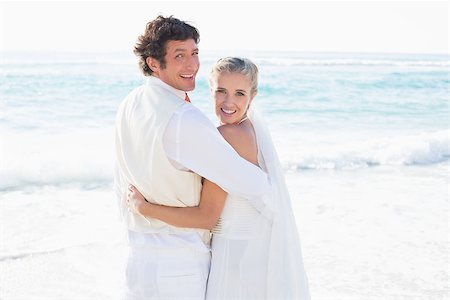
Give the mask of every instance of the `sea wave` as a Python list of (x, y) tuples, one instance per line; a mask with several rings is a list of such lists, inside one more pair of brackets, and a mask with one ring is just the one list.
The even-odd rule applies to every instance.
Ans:
[[(53, 135), (23, 134), (0, 134), (0, 190), (22, 189), (30, 186), (61, 185), (76, 185), (83, 189), (89, 189), (112, 184), (114, 167), (113, 150), (113, 137), (111, 132), (99, 130)], [(450, 158), (450, 130), (442, 130), (417, 135), (401, 136), (379, 139), (372, 138), (367, 140), (350, 142), (346, 141), (334, 142), (333, 145), (302, 147), (296, 145), (282, 146), (287, 148), (281, 149), (280, 153), (290, 153), (290, 155), (281, 155), (281, 160), (286, 171), (297, 172), (304, 170), (337, 170), (367, 168), (376, 166), (389, 165), (405, 166), (416, 165), (430, 165), (446, 161)]]
[[(251, 57), (258, 65), (271, 66), (387, 66), (410, 67), (450, 67), (450, 57), (447, 55), (427, 55), (419, 54), (415, 55), (411, 54), (407, 55), (372, 54), (330, 53), (293, 53), (290, 55), (283, 52), (275, 52), (271, 53), (259, 52), (241, 53), (240, 56)], [(131, 65), (133, 66), (137, 64), (137, 58), (130, 53), (87, 53), (81, 54), (59, 53), (41, 53), (36, 56), (34, 53), (31, 58), (18, 54), (5, 54), (0, 60), (0, 64), (4, 67), (30, 67), (78, 65)], [(228, 56), (226, 53), (221, 54), (217, 53), (203, 53), (201, 57), (201, 63), (208, 65), (215, 63), (219, 57)]]
[(265, 59), (257, 60), (258, 63), (262, 65), (289, 66), (386, 66), (409, 67), (450, 67), (450, 60), (399, 60), (377, 59), (351, 59), (347, 58), (325, 59), (314, 59), (292, 58), (273, 58), (269, 59)]
[(304, 170), (338, 170), (368, 168), (378, 166), (409, 166), (418, 165), (422, 166), (431, 165), (447, 161), (450, 159), (450, 130), (442, 130), (429, 133), (425, 133), (414, 135), (400, 136), (362, 141), (348, 142), (344, 144), (337, 144), (333, 146), (321, 147), (306, 150), (302, 153), (297, 154), (295, 158), (291, 155), (289, 160), (283, 162), (285, 170), (296, 172)]
[(111, 131), (105, 130), (79, 130), (81, 131), (54, 134), (24, 133), (0, 133), (0, 190), (19, 189), (24, 189), (30, 186), (61, 185), (77, 185), (83, 188), (90, 188), (107, 185), (111, 183), (113, 171), (113, 136)]
[[(257, 64), (267, 66), (383, 66), (406, 67), (434, 67), (445, 68), (450, 66), (450, 60), (407, 60), (403, 61), (399, 60), (367, 59), (312, 59), (290, 58), (280, 58), (262, 59), (254, 58), (254, 60)], [(96, 60), (92, 59), (83, 60), (82, 58), (77, 60), (64, 60), (42, 61), (27, 62), (21, 61), (10, 61), (0, 62), (0, 63), (4, 68), (23, 67), (62, 66), (77, 65), (79, 66), (112, 65), (135, 66), (138, 61), (131, 59), (124, 60), (120, 59), (100, 59)], [(213, 64), (215, 60), (204, 59), (204, 63), (209, 64)]]

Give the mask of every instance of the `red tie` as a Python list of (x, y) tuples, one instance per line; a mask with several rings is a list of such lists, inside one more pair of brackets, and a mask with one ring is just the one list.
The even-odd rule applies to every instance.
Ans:
[(187, 102), (191, 102), (189, 97), (187, 93), (185, 91), (185, 101)]

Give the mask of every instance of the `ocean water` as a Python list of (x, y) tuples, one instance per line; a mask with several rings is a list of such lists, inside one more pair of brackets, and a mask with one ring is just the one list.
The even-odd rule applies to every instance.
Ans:
[[(449, 136), (450, 58), (445, 55), (357, 54), (346, 53), (242, 52), (236, 54), (251, 58), (260, 68), (260, 88), (254, 103), (265, 116), (284, 167), (302, 242), (303, 253), (313, 299), (341, 300), (354, 299), (449, 299), (449, 184), (450, 140)], [(113, 169), (113, 132), (116, 109), (126, 94), (145, 80), (138, 70), (135, 57), (129, 53), (82, 54), (78, 53), (7, 53), (0, 56), (0, 299), (118, 299), (126, 249), (112, 189)], [(215, 122), (207, 80), (210, 68), (217, 59), (231, 53), (205, 52), (201, 54), (201, 68), (197, 77), (197, 89), (189, 95), (193, 103)]]

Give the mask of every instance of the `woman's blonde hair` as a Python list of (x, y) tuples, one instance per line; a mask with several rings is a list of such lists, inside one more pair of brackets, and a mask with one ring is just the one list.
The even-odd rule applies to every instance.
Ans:
[(245, 76), (250, 80), (251, 84), (251, 95), (253, 96), (257, 94), (258, 88), (258, 74), (259, 72), (257, 66), (250, 60), (246, 58), (232, 57), (226, 57), (218, 60), (214, 65), (210, 73), (210, 77), (209, 81), (211, 87), (215, 78), (222, 73), (226, 72), (231, 73), (237, 73), (241, 74)]

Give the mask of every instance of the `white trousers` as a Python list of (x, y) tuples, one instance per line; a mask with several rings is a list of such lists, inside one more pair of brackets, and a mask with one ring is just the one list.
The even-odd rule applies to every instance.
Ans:
[(126, 264), (125, 288), (123, 298), (125, 300), (146, 300), (151, 299), (176, 300), (180, 299), (199, 300), (205, 300), (206, 286), (209, 272), (211, 255), (210, 252), (202, 252), (192, 248), (183, 247), (179, 248), (167, 247), (156, 247), (152, 245), (136, 245), (130, 244), (127, 265)]

